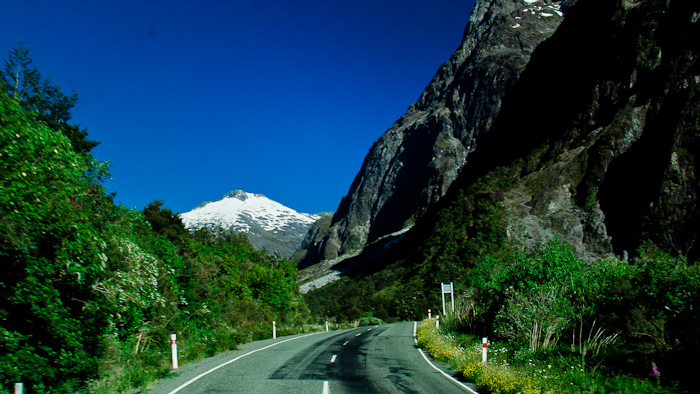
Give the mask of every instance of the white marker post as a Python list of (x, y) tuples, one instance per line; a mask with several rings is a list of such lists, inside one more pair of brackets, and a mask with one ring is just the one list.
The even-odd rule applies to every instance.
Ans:
[(431, 309), (428, 309), (428, 318), (431, 319)]
[(325, 322), (326, 332), (330, 331), (329, 330), (329, 325), (328, 321)]
[(276, 321), (273, 321), (273, 339), (276, 339), (277, 336), (276, 331)]
[(487, 337), (483, 337), (482, 340), (482, 363), (487, 363)]
[(439, 315), (436, 315), (436, 328), (439, 329)]
[(14, 394), (23, 394), (23, 383), (19, 382), (21, 383), (15, 383), (14, 388)]
[(177, 345), (176, 334), (171, 334), (171, 339), (172, 359), (173, 369), (178, 369), (177, 347)]

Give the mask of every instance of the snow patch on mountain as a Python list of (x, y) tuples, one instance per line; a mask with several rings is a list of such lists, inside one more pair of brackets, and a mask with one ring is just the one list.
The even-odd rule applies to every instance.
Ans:
[(258, 249), (264, 247), (271, 252), (276, 252), (288, 257), (292, 255), (313, 223), (324, 215), (301, 213), (268, 198), (261, 194), (254, 194), (239, 190), (235, 190), (226, 194), (220, 200), (202, 203), (191, 211), (180, 214), (180, 218), (188, 229), (192, 230), (204, 227), (209, 228), (220, 228), (247, 233), (252, 245)]

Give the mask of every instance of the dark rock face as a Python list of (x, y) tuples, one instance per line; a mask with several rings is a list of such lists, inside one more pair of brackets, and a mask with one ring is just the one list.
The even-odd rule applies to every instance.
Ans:
[[(505, 197), (509, 220), (508, 235), (526, 245), (544, 241), (556, 235), (573, 244), (578, 255), (587, 259), (632, 254), (646, 239), (692, 258), (698, 254), (693, 248), (699, 229), (697, 199), (699, 188), (696, 175), (700, 148), (699, 108), (700, 70), (697, 60), (700, 55), (700, 2), (650, 0), (639, 2), (624, 0), (580, 0), (555, 34), (535, 51), (526, 70), (504, 100), (500, 113), (458, 182), (462, 187), (495, 168), (528, 158), (529, 162)], [(554, 71), (560, 73), (556, 79), (551, 78)]]
[(292, 262), (297, 264), (305, 259), (308, 254), (315, 255), (319, 255), (321, 251), (317, 247), (323, 244), (323, 239), (328, 233), (333, 214), (329, 213), (313, 223), (295, 253), (291, 258)]
[(397, 122), (373, 144), (347, 195), (343, 198), (328, 230), (321, 238), (317, 232), (305, 242), (308, 247), (306, 256), (300, 264), (301, 268), (357, 249), (385, 235), (399, 230), (411, 224), (444, 195), (461, 171), (500, 111), (503, 98), (514, 86), (536, 47), (553, 34), (563, 20), (563, 13), (576, 1), (526, 0), (477, 0), (460, 46), (440, 69), (420, 97)]
[(700, 3), (677, 0), (586, 0), (557, 2), (477, 1), (460, 47), (442, 67), (418, 101), (372, 147), (347, 196), (342, 201), (329, 229), (307, 238), (308, 254), (300, 267), (344, 254), (408, 225), (435, 206), (438, 200), (450, 200), (455, 195), (446, 195), (448, 188), (456, 193), (498, 167), (519, 166), (519, 174), (501, 200), (508, 216), (507, 237), (527, 247), (557, 236), (572, 244), (577, 254), (585, 259), (631, 255), (646, 240), (694, 259), (700, 256), (700, 248), (696, 247), (700, 225), (698, 166), (700, 162), (700, 64)]

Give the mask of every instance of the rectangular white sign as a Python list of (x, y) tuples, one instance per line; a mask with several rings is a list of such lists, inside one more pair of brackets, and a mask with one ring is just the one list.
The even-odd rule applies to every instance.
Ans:
[(454, 304), (454, 300), (453, 283), (446, 284), (441, 282), (442, 304), (443, 302), (443, 315), (446, 315), (445, 300), (445, 293), (450, 293), (451, 295), (451, 300), (452, 302), (451, 307), (453, 313), (455, 308)]

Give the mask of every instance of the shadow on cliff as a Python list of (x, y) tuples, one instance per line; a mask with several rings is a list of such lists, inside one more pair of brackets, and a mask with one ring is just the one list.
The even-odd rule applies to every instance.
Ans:
[[(665, 170), (669, 163), (675, 135), (684, 106), (688, 99), (687, 93), (670, 93), (664, 102), (656, 102), (668, 88), (677, 67), (674, 56), (684, 56), (683, 47), (688, 48), (694, 33), (683, 32), (690, 24), (677, 20), (689, 14), (686, 7), (698, 7), (675, 1), (669, 13), (649, 18), (650, 13), (658, 12), (650, 2), (629, 13), (624, 12), (618, 1), (602, 0), (579, 1), (571, 11), (556, 33), (537, 48), (515, 87), (504, 99), (502, 109), (488, 133), (477, 140), (477, 149), (468, 158), (467, 164), (448, 192), (415, 227), (415, 232), (429, 233), (438, 217), (434, 215), (453, 201), (457, 194), (478, 179), (496, 168), (526, 157), (535, 149), (546, 147), (543, 163), (554, 159), (565, 150), (579, 146), (590, 133), (610, 125), (628, 102), (636, 96), (636, 105), (659, 105), (659, 111), (649, 111), (646, 126), (639, 140), (632, 144), (632, 148), (617, 158), (611, 158), (611, 140), (624, 138), (622, 130), (613, 129), (589, 150), (586, 172), (579, 186), (576, 203), (584, 208), (586, 196), (596, 193), (615, 252), (634, 251), (639, 245), (642, 232), (651, 233), (655, 231), (648, 214), (650, 204), (658, 200)], [(662, 45), (666, 63), (652, 71), (640, 73), (640, 38), (657, 29), (658, 45)], [(630, 81), (636, 73), (637, 83), (630, 87)], [(654, 240), (663, 244), (663, 236)], [(659, 20), (658, 26), (650, 21)], [(688, 40), (678, 39), (691, 35)], [(698, 232), (690, 229), (691, 235)]]

